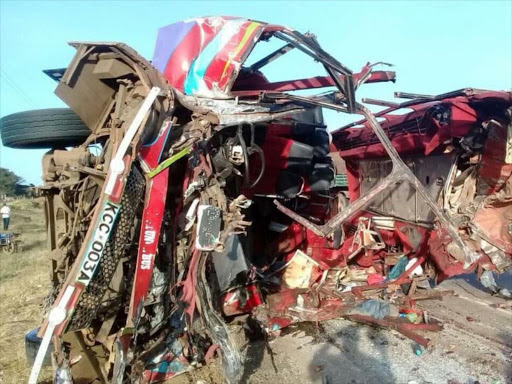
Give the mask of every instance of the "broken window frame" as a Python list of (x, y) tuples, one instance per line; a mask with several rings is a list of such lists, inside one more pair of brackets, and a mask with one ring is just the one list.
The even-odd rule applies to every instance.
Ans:
[[(392, 169), (390, 174), (378, 183), (374, 187), (354, 201), (323, 225), (318, 225), (299, 215), (276, 200), (273, 201), (279, 210), (319, 236), (325, 237), (330, 235), (334, 230), (367, 206), (382, 192), (401, 182), (409, 182), (420, 195), (432, 210), (441, 225), (451, 237), (455, 245), (463, 252), (465, 259), (464, 268), (468, 268), (481, 257), (478, 253), (470, 249), (458, 233), (457, 229), (443, 209), (438, 207), (434, 200), (430, 197), (422, 184), (401, 158), (372, 112), (358, 102), (356, 105), (357, 111), (365, 117), (363, 121), (367, 121), (388, 155), (392, 162)], [(345, 106), (317, 100), (313, 98), (280, 93), (276, 94), (268, 94), (266, 98), (277, 99), (290, 99), (343, 112), (349, 112)]]

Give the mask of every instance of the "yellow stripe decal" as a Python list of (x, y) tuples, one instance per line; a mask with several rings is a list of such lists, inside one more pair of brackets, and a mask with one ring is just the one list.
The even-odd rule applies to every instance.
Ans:
[(231, 64), (232, 58), (237, 56), (246, 43), (247, 41), (253, 33), (256, 28), (262, 24), (255, 22), (251, 22), (238, 46), (237, 47), (233, 53), (227, 60), (220, 78), (221, 79), (224, 77), (230, 64)]

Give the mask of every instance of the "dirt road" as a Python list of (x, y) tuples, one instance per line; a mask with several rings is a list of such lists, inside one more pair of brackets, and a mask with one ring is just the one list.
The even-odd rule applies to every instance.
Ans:
[[(46, 250), (46, 235), (42, 200), (19, 200), (10, 204), (11, 208), (11, 230), (20, 234), (21, 246), (18, 253), (6, 254), (0, 251), (0, 383), (11, 384), (25, 383), (28, 379), (29, 369), (25, 356), (24, 343), (25, 332), (33, 329), (39, 325), (41, 317), (41, 305), (48, 292), (50, 284), (49, 275), (49, 254)], [(51, 369), (45, 368), (40, 378), (51, 383)]]

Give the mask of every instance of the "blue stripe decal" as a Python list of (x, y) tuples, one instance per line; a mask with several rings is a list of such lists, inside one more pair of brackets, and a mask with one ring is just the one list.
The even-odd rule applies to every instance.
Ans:
[[(161, 149), (158, 158), (158, 162), (160, 162), (163, 152), (164, 148), (170, 133), (172, 129), (172, 123), (169, 123), (169, 125), (167, 131), (165, 135), (164, 144)], [(160, 137), (160, 132), (151, 143), (144, 144), (143, 147), (149, 147), (153, 145), (158, 141)]]
[(167, 131), (166, 136), (164, 140), (164, 145), (162, 145), (158, 159), (159, 164), (160, 163), (165, 146), (165, 144), (167, 141), (169, 135), (172, 129), (172, 123), (170, 123)]
[(244, 24), (247, 20), (229, 20), (224, 25), (214, 39), (209, 43), (192, 63), (184, 83), (184, 90), (185, 94), (191, 95), (198, 91), (207, 68), (215, 57), (238, 31), (240, 26)]

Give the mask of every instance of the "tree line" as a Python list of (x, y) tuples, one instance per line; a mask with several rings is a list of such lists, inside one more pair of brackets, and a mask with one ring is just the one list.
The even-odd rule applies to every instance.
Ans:
[(24, 180), (24, 179), (8, 169), (0, 167), (0, 196), (17, 196), (29, 194), (29, 189), (34, 185), (27, 185)]

